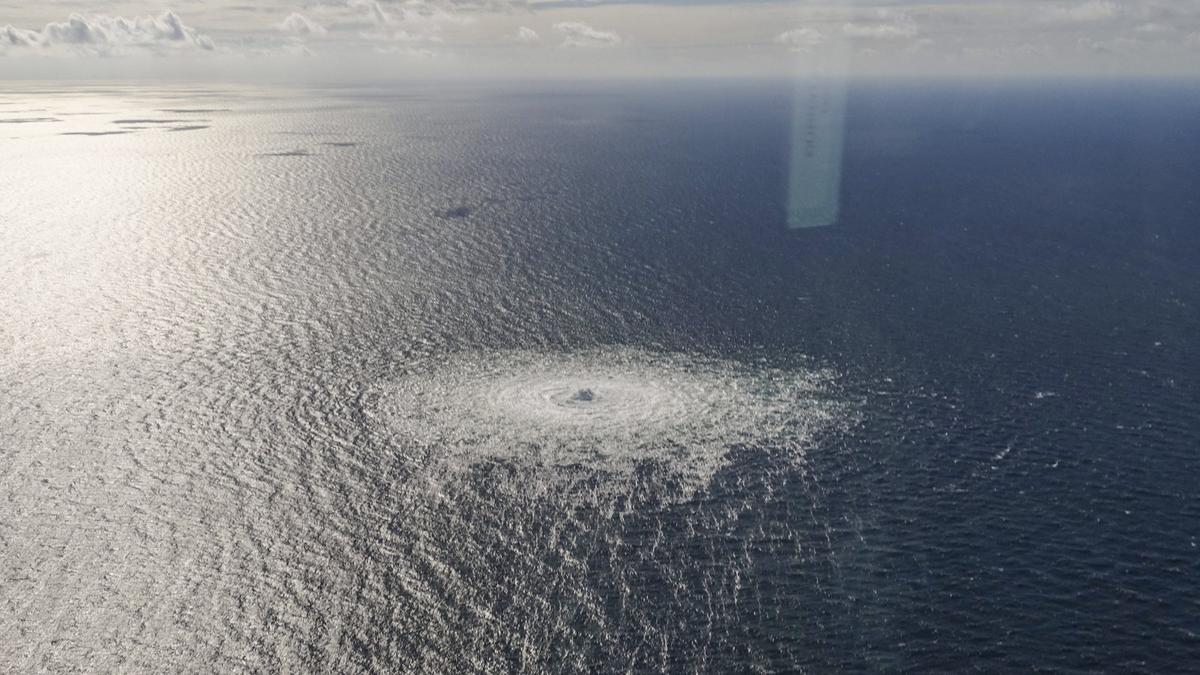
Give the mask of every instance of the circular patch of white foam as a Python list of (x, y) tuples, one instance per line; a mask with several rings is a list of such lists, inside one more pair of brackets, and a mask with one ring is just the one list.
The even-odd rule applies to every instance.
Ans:
[(456, 461), (504, 459), (577, 469), (584, 467), (611, 473), (626, 473), (650, 461), (687, 485), (705, 485), (735, 445), (787, 453), (799, 458), (815, 434), (835, 419), (836, 407), (829, 399), (830, 373), (822, 371), (778, 368), (684, 354), (664, 354), (628, 348), (611, 348), (568, 354), (522, 351), (460, 354), (391, 382), (381, 399), (383, 416), (401, 444), (418, 446)]

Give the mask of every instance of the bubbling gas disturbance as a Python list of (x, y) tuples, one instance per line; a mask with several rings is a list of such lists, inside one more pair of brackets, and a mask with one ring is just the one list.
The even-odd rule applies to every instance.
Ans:
[(454, 464), (493, 461), (527, 462), (560, 470), (601, 472), (617, 478), (646, 466), (670, 473), (674, 482), (694, 489), (706, 484), (734, 446), (781, 453), (800, 459), (815, 434), (835, 418), (836, 406), (829, 397), (830, 373), (808, 369), (784, 369), (684, 354), (663, 354), (628, 348), (613, 348), (569, 354), (551, 354), (520, 351), (460, 355), (394, 381), (382, 397), (384, 417), (401, 445), (419, 447)]

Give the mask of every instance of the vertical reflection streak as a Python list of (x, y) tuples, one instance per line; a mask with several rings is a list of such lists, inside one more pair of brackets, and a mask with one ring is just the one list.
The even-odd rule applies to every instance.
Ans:
[(816, 48), (820, 53), (803, 53), (798, 57), (806, 71), (798, 75), (794, 92), (789, 186), (787, 208), (789, 229), (798, 229), (828, 226), (837, 222), (839, 212), (847, 70), (847, 52), (844, 38), (835, 35), (827, 38)]

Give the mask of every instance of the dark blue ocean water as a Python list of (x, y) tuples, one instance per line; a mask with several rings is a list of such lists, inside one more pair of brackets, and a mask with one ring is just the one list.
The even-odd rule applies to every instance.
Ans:
[[(1194, 122), (1198, 101), (1194, 90), (1140, 85), (1068, 85), (962, 89), (859, 89), (850, 95), (842, 222), (833, 229), (785, 236), (760, 230), (745, 244), (759, 260), (763, 313), (744, 320), (762, 342), (786, 344), (840, 363), (866, 388), (863, 423), (845, 440), (845, 450), (818, 459), (829, 523), (845, 523), (834, 536), (848, 539), (827, 587), (830, 639), (810, 646), (820, 666), (930, 669), (1172, 671), (1193, 668), (1200, 645), (1198, 544), (1200, 393), (1196, 383), (1200, 280), (1200, 127)], [(803, 304), (785, 299), (799, 289)]]
[[(822, 494), (820, 522), (829, 523), (837, 563), (811, 574), (815, 592), (790, 607), (819, 616), (823, 630), (809, 633), (784, 620), (746, 626), (746, 648), (760, 638), (786, 661), (826, 669), (1180, 671), (1193, 669), (1200, 647), (1200, 364), (1195, 349), (1200, 326), (1200, 98), (1193, 88), (1124, 83), (977, 87), (859, 86), (849, 93), (841, 223), (826, 230), (783, 232), (767, 181), (754, 183), (755, 170), (779, 174), (778, 125), (766, 107), (740, 119), (717, 104), (693, 115), (697, 138), (713, 139), (687, 180), (709, 186), (706, 201), (688, 206), (714, 214), (710, 233), (681, 263), (726, 278), (713, 286), (737, 289), (738, 302), (695, 302), (685, 333), (806, 353), (838, 365), (864, 397), (861, 425), (812, 459)], [(762, 573), (782, 589), (802, 570), (767, 562)], [(672, 242), (672, 257), (689, 246)]]
[(629, 672), (1045, 671), (1185, 672), (1200, 660), (1200, 94), (1192, 84), (1131, 82), (996, 84), (857, 83), (847, 90), (840, 221), (827, 229), (786, 229), (793, 96), (787, 84), (710, 82), (295, 92), (125, 89), (10, 93), (0, 117), (54, 119), (3, 126), (0, 279), (11, 292), (0, 314), (0, 491), (1, 669)]

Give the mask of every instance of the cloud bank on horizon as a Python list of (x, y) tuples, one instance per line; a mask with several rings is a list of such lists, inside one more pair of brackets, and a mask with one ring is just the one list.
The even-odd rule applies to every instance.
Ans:
[(19, 28), (10, 24), (0, 28), (0, 47), (52, 50), (56, 48), (67, 48), (76, 54), (110, 55), (132, 50), (158, 51), (164, 49), (192, 48), (212, 51), (215, 46), (211, 39), (188, 26), (173, 12), (169, 11), (157, 16), (150, 15), (128, 19), (118, 16), (99, 15), (87, 16), (72, 14), (64, 21), (48, 23), (39, 30)]
[(775, 75), (821, 68), (837, 53), (850, 71), (868, 75), (976, 75), (1097, 74), (1200, 75), (1200, 0), (1057, 0), (1033, 4), (1016, 0), (862, 0), (858, 1), (686, 0), (271, 0), (251, 6), (237, 0), (179, 0), (174, 10), (162, 11), (158, 1), (128, 0), (110, 6), (96, 0), (52, 0), (34, 5), (20, 0), (0, 0), (0, 77), (65, 70), (87, 73), (87, 61), (152, 64), (161, 71), (171, 62), (223, 64), (253, 71), (256, 65), (306, 56), (305, 70), (330, 75), (342, 72), (414, 72), (516, 75), (662, 74)]

